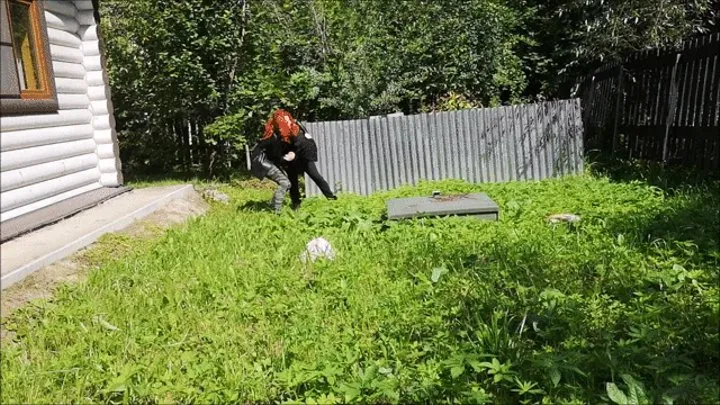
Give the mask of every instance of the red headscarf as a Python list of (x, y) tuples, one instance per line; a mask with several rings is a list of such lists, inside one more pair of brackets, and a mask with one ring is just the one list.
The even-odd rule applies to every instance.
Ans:
[(296, 137), (298, 135), (300, 128), (290, 113), (282, 109), (276, 109), (271, 118), (266, 122), (264, 132), (263, 140), (270, 138), (276, 130), (284, 142), (290, 143), (292, 138)]

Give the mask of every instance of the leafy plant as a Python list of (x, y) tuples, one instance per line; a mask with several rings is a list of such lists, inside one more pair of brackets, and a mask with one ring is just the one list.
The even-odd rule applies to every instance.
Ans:
[(620, 405), (646, 405), (651, 403), (648, 398), (642, 385), (631, 376), (626, 374), (620, 375), (627, 387), (626, 393), (619, 389), (615, 383), (610, 382), (606, 384), (606, 388), (607, 394), (611, 401)]
[[(231, 196), (231, 203), (214, 205), (209, 213), (148, 242), (124, 238), (106, 238), (88, 260), (95, 268), (85, 283), (62, 287), (51, 300), (38, 300), (2, 320), (7, 333), (0, 348), (0, 403), (116, 402), (277, 403), (413, 402), (528, 403), (715, 403), (719, 393), (720, 291), (716, 282), (720, 265), (720, 184), (712, 183), (666, 191), (641, 181), (616, 182), (601, 176), (578, 176), (537, 182), (473, 185), (461, 181), (429, 182), (363, 197), (341, 192), (337, 201), (310, 197), (297, 212), (288, 208), (280, 217), (262, 207), (275, 190), (269, 182), (241, 181), (220, 188)], [(498, 222), (455, 217), (392, 221), (384, 218), (388, 198), (429, 194), (436, 189), (446, 194), (485, 192), (502, 208)], [(309, 239), (323, 235), (337, 252), (336, 259), (303, 264), (299, 257)], [(548, 214), (572, 212), (583, 218), (574, 228), (547, 224)]]

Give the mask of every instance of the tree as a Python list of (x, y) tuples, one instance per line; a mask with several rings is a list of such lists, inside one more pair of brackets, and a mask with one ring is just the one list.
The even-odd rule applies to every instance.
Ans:
[(514, 2), (514, 7), (524, 11), (525, 30), (529, 39), (519, 50), (523, 58), (525, 71), (529, 78), (528, 95), (547, 97), (568, 97), (570, 87), (579, 76), (585, 75), (600, 64), (621, 59), (624, 55), (638, 50), (677, 45), (694, 33), (705, 33), (712, 25), (715, 14), (711, 14), (711, 7), (717, 8), (717, 2), (711, 0), (521, 0)]

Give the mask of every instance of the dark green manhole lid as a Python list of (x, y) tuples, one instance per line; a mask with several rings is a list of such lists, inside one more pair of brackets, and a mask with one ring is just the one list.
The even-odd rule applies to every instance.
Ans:
[(427, 197), (420, 197), (400, 198), (392, 199), (387, 202), (388, 214), (388, 219), (400, 219), (435, 216), (449, 216), (453, 215), (464, 216), (470, 216), (482, 219), (497, 220), (499, 216), (499, 206), (484, 193), (465, 194), (453, 195), (443, 195), (434, 191), (433, 196)]

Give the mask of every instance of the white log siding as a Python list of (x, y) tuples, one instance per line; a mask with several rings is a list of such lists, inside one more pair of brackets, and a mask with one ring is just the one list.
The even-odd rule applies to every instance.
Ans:
[(4, 221), (97, 188), (119, 186), (123, 183), (113, 111), (104, 60), (101, 56), (100, 43), (91, 0), (57, 0), (45, 2), (45, 16), (59, 109), (56, 113), (6, 116), (0, 118), (0, 221)]

